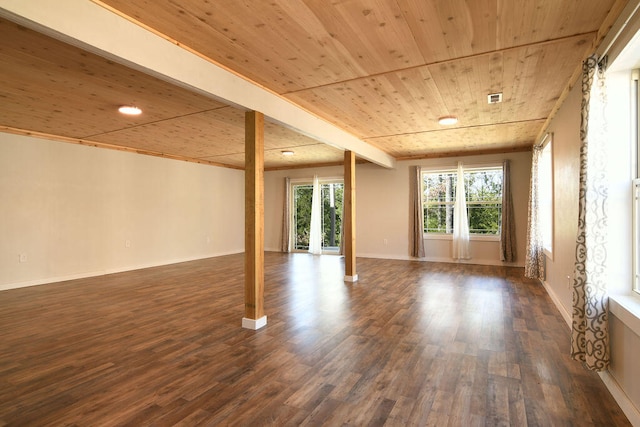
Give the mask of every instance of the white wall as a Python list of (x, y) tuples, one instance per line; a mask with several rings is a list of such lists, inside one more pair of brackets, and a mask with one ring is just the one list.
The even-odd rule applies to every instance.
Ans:
[[(412, 259), (409, 255), (409, 220), (410, 216), (409, 195), (409, 167), (415, 165), (448, 168), (456, 166), (458, 159), (469, 165), (482, 165), (492, 163), (501, 163), (504, 158), (511, 158), (512, 186), (516, 227), (517, 265), (523, 265), (526, 234), (527, 213), (531, 152), (422, 160), (412, 162), (404, 161), (398, 162), (396, 169), (385, 169), (372, 164), (356, 164), (356, 256), (398, 259)], [(280, 251), (284, 177), (299, 178), (305, 177), (312, 178), (314, 174), (325, 177), (336, 176), (343, 176), (343, 167), (305, 169), (265, 172), (265, 250)], [(502, 265), (499, 255), (499, 241), (471, 241), (471, 263)], [(428, 260), (451, 262), (451, 240), (425, 240), (425, 247)]]
[(581, 88), (578, 83), (570, 93), (548, 128), (547, 132), (553, 133), (552, 151), (553, 157), (554, 189), (554, 213), (553, 220), (554, 226), (553, 259), (547, 259), (546, 266), (546, 284), (551, 295), (555, 299), (559, 309), (566, 321), (570, 317), (572, 300), (572, 293), (571, 289), (575, 259), (576, 238), (577, 234), (580, 142), (579, 138), (580, 118)]
[(225, 254), (242, 252), (244, 248), (244, 175), (241, 171), (39, 139), (0, 133), (0, 194), (2, 201), (0, 212), (0, 289), (43, 283)]

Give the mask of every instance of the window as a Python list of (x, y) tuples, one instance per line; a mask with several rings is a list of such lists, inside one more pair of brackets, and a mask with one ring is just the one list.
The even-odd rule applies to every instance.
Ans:
[[(322, 241), (322, 251), (335, 252), (339, 250), (341, 234), (343, 203), (343, 181), (335, 180), (320, 182), (321, 195)], [(313, 184), (308, 182), (297, 182), (291, 184), (291, 191), (293, 207), (291, 211), (292, 231), (292, 247), (294, 251), (305, 251), (309, 249), (309, 239), (310, 231)]]
[(634, 236), (632, 244), (633, 248), (634, 269), (633, 274), (633, 290), (640, 293), (640, 179), (633, 179), (633, 201), (632, 205), (633, 215), (633, 224)]
[(554, 196), (553, 187), (553, 167), (552, 144), (552, 138), (551, 134), (547, 134), (543, 141), (543, 146), (539, 161), (538, 169), (539, 219), (539, 223), (542, 236), (544, 250), (551, 259), (553, 250), (553, 200)]
[[(464, 173), (466, 198), (470, 233), (478, 235), (496, 235), (500, 234), (502, 207), (502, 192), (503, 170), (501, 166), (483, 168), (467, 168)], [(457, 174), (455, 170), (423, 172), (423, 192), (424, 232), (428, 234), (451, 234), (453, 230), (453, 213), (456, 194)]]
[(632, 73), (632, 84), (631, 111), (632, 133), (633, 145), (635, 153), (635, 164), (633, 169), (635, 172), (635, 176), (632, 187), (632, 197), (633, 239), (632, 243), (633, 257), (633, 290), (640, 294), (640, 90), (639, 86), (640, 70), (635, 69)]

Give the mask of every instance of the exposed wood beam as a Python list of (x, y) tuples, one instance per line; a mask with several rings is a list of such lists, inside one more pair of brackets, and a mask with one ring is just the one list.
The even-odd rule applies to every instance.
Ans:
[(344, 158), (344, 225), (343, 229), (344, 235), (345, 278), (345, 281), (354, 282), (358, 280), (358, 276), (356, 270), (356, 239), (355, 234), (356, 230), (355, 217), (356, 210), (355, 201), (356, 192), (355, 169), (355, 153), (349, 151), (345, 151)]
[[(326, 167), (343, 166), (345, 161), (341, 161), (339, 162), (313, 163), (314, 164), (300, 164), (284, 166), (269, 167), (265, 167), (265, 172), (284, 170), (289, 170), (302, 169), (315, 168)], [(356, 158), (356, 164), (367, 164), (371, 162), (365, 160)]]
[(22, 25), (172, 83), (202, 93), (226, 103), (251, 111), (260, 111), (271, 120), (317, 140), (344, 150), (354, 151), (359, 156), (381, 166), (389, 168), (395, 167), (395, 158), (376, 147), (372, 146), (271, 91), (234, 73), (226, 68), (188, 49), (177, 42), (140, 25), (95, 2), (80, 0), (67, 0), (53, 4), (47, 0), (1, 0), (0, 5), (0, 15)]
[(250, 110), (245, 115), (245, 253), (245, 314), (242, 322), (243, 328), (258, 329), (266, 325), (266, 317), (264, 313), (264, 114)]
[(503, 154), (532, 151), (532, 146), (520, 146), (521, 147), (487, 149), (451, 151), (441, 152), (434, 152), (410, 156), (404, 156), (397, 159), (398, 161), (415, 160), (438, 158), (473, 156), (493, 154)]

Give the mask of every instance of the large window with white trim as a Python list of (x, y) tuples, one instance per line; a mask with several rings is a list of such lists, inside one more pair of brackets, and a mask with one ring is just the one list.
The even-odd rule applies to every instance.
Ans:
[(633, 256), (633, 284), (632, 288), (636, 293), (640, 293), (640, 83), (640, 70), (637, 69), (632, 71), (632, 78), (631, 115), (633, 147), (635, 152), (634, 160), (635, 166), (633, 169), (635, 178), (632, 183), (632, 202), (633, 236), (632, 246)]
[[(502, 166), (492, 166), (484, 167), (465, 168), (464, 174), (468, 221), (470, 234), (481, 235), (500, 235), (502, 216), (502, 204), (503, 170)], [(439, 235), (453, 234), (453, 215), (456, 196), (457, 172), (453, 169), (422, 172), (424, 224), (424, 234)]]
[(553, 211), (553, 202), (554, 198), (553, 183), (553, 166), (552, 143), (552, 134), (547, 134), (544, 139), (538, 166), (538, 181), (539, 225), (542, 236), (543, 248), (546, 254), (552, 259), (553, 255), (553, 238), (554, 234)]
[(632, 199), (633, 231), (633, 240), (632, 244), (633, 250), (633, 291), (640, 293), (640, 179), (637, 178), (633, 180), (632, 193), (633, 201)]

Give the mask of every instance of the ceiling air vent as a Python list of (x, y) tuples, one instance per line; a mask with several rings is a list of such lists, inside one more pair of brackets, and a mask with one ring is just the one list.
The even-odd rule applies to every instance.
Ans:
[(492, 104), (501, 103), (502, 101), (502, 93), (496, 93), (492, 94), (489, 94), (488, 97), (488, 104)]

